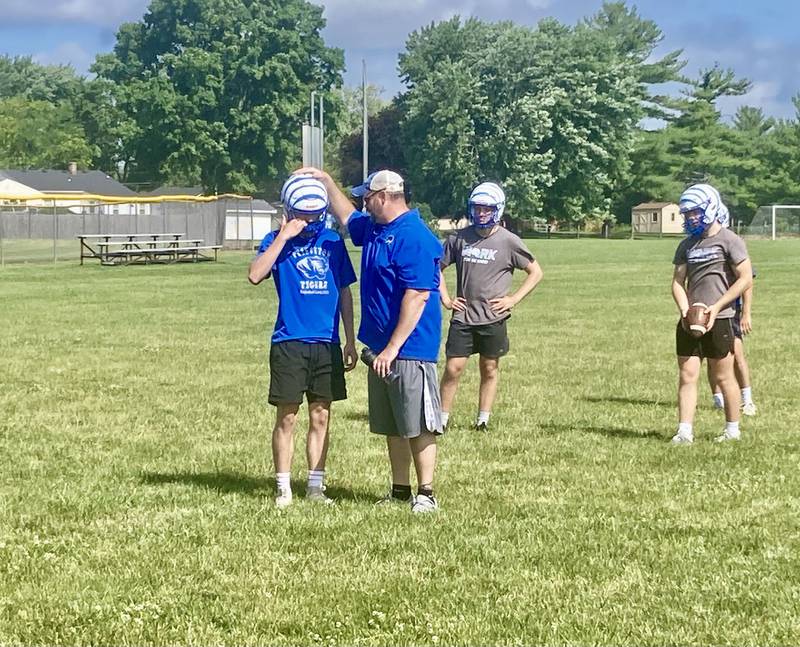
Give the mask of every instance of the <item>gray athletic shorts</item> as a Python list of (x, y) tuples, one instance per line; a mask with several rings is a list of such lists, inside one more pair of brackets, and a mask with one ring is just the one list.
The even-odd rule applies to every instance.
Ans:
[(437, 434), (442, 434), (441, 413), (441, 403), (435, 362), (399, 359), (392, 364), (393, 376), (384, 381), (372, 370), (368, 370), (368, 394), (370, 431), (376, 434), (409, 438), (416, 438), (425, 430)]

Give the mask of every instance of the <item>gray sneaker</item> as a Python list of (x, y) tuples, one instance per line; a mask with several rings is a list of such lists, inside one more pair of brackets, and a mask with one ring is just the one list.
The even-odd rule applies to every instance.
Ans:
[(757, 414), (757, 410), (756, 405), (752, 402), (748, 402), (742, 406), (742, 413), (747, 416), (754, 416)]
[(278, 508), (286, 508), (292, 504), (293, 500), (291, 489), (285, 488), (279, 488), (276, 495), (275, 500), (275, 506)]
[(734, 440), (741, 440), (741, 431), (731, 432), (726, 428), (723, 433), (715, 438), (715, 441), (719, 443)]
[(438, 511), (438, 503), (435, 497), (422, 494), (418, 494), (411, 504), (411, 509), (412, 513), (428, 513)]
[(325, 494), (326, 487), (324, 485), (317, 487), (308, 487), (305, 497), (307, 501), (329, 505), (333, 504), (334, 500), (329, 497)]
[(671, 443), (675, 445), (689, 445), (693, 443), (693, 434), (685, 434), (678, 432), (671, 438)]

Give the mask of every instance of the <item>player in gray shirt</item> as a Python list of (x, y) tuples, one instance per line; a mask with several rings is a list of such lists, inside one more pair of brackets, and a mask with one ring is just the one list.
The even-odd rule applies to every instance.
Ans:
[[(457, 278), (457, 296), (453, 300), (448, 293), (443, 273), (440, 282), (440, 298), (445, 308), (453, 311), (446, 346), (446, 368), (441, 382), (442, 424), (447, 425), (460, 378), (470, 355), (478, 352), (480, 372), (479, 410), (475, 427), (479, 430), (486, 431), (497, 389), (499, 360), (509, 349), (506, 323), (513, 307), (534, 289), (544, 275), (540, 266), (520, 238), (500, 226), (506, 197), (498, 184), (485, 182), (474, 188), (467, 204), (472, 225), (447, 238), (440, 264), (443, 269), (455, 263)], [(510, 294), (514, 269), (524, 270), (527, 276), (518, 290)]]
[[(718, 218), (727, 211), (716, 189), (707, 183), (690, 186), (682, 195), (679, 203), (688, 237), (679, 244), (673, 260), (672, 294), (681, 316), (676, 329), (676, 350), (679, 372), (678, 406), (679, 412), (679, 428), (672, 440), (676, 445), (693, 443), (693, 422), (697, 401), (697, 384), (703, 357), (708, 360), (710, 373), (723, 392), (727, 427), (716, 441), (739, 440), (740, 394), (734, 371), (734, 334), (732, 322), (735, 312), (733, 303), (752, 283), (752, 268), (744, 241), (728, 229), (722, 227)], [(694, 337), (686, 330), (685, 319), (689, 308), (692, 303), (705, 303), (708, 316), (707, 332), (699, 338)]]

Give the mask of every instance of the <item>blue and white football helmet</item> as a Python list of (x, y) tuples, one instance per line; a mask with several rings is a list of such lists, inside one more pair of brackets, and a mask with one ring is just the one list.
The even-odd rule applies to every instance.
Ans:
[(723, 228), (730, 228), (730, 213), (727, 207), (724, 203), (722, 203), (718, 212), (717, 219)]
[(679, 200), (680, 213), (684, 216), (684, 231), (692, 237), (700, 237), (710, 225), (716, 221), (720, 215), (720, 210), (724, 207), (719, 192), (712, 186), (708, 184), (695, 184), (686, 189), (682, 194)]
[[(506, 204), (506, 197), (502, 189), (498, 184), (491, 182), (485, 182), (476, 186), (472, 191), (469, 197), (468, 204), (468, 215), (473, 226), (477, 228), (492, 228), (500, 223)], [(490, 216), (480, 216), (478, 207), (492, 207), (492, 212)]]
[(287, 220), (291, 220), (299, 217), (309, 222), (304, 230), (312, 234), (317, 233), (325, 227), (329, 200), (325, 186), (318, 180), (306, 175), (292, 175), (284, 184), (281, 191), (281, 200)]

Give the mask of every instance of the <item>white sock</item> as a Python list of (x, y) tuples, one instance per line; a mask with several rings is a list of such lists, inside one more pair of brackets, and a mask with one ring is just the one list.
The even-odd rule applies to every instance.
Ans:
[(753, 401), (752, 396), (752, 387), (746, 387), (741, 389), (741, 393), (742, 399), (743, 404), (752, 404)]
[(693, 427), (692, 423), (684, 422), (679, 422), (678, 434), (684, 437), (693, 438)]
[(736, 422), (726, 421), (726, 432), (732, 435), (739, 435), (740, 431), (739, 430), (739, 423), (737, 420)]
[(308, 470), (308, 479), (307, 486), (310, 490), (310, 488), (321, 488), (324, 480), (325, 470)]
[(441, 419), (442, 427), (446, 427), (449, 421), (450, 413), (448, 412), (442, 411), (441, 414)]
[(286, 472), (282, 473), (276, 473), (276, 481), (277, 489), (281, 491), (288, 491), (291, 495), (290, 472)]
[(720, 408), (724, 408), (724, 397), (722, 393), (721, 392), (719, 393), (714, 393), (713, 396), (713, 400), (714, 404)]
[(491, 412), (487, 411), (480, 410), (478, 416), (476, 425), (488, 424)]

